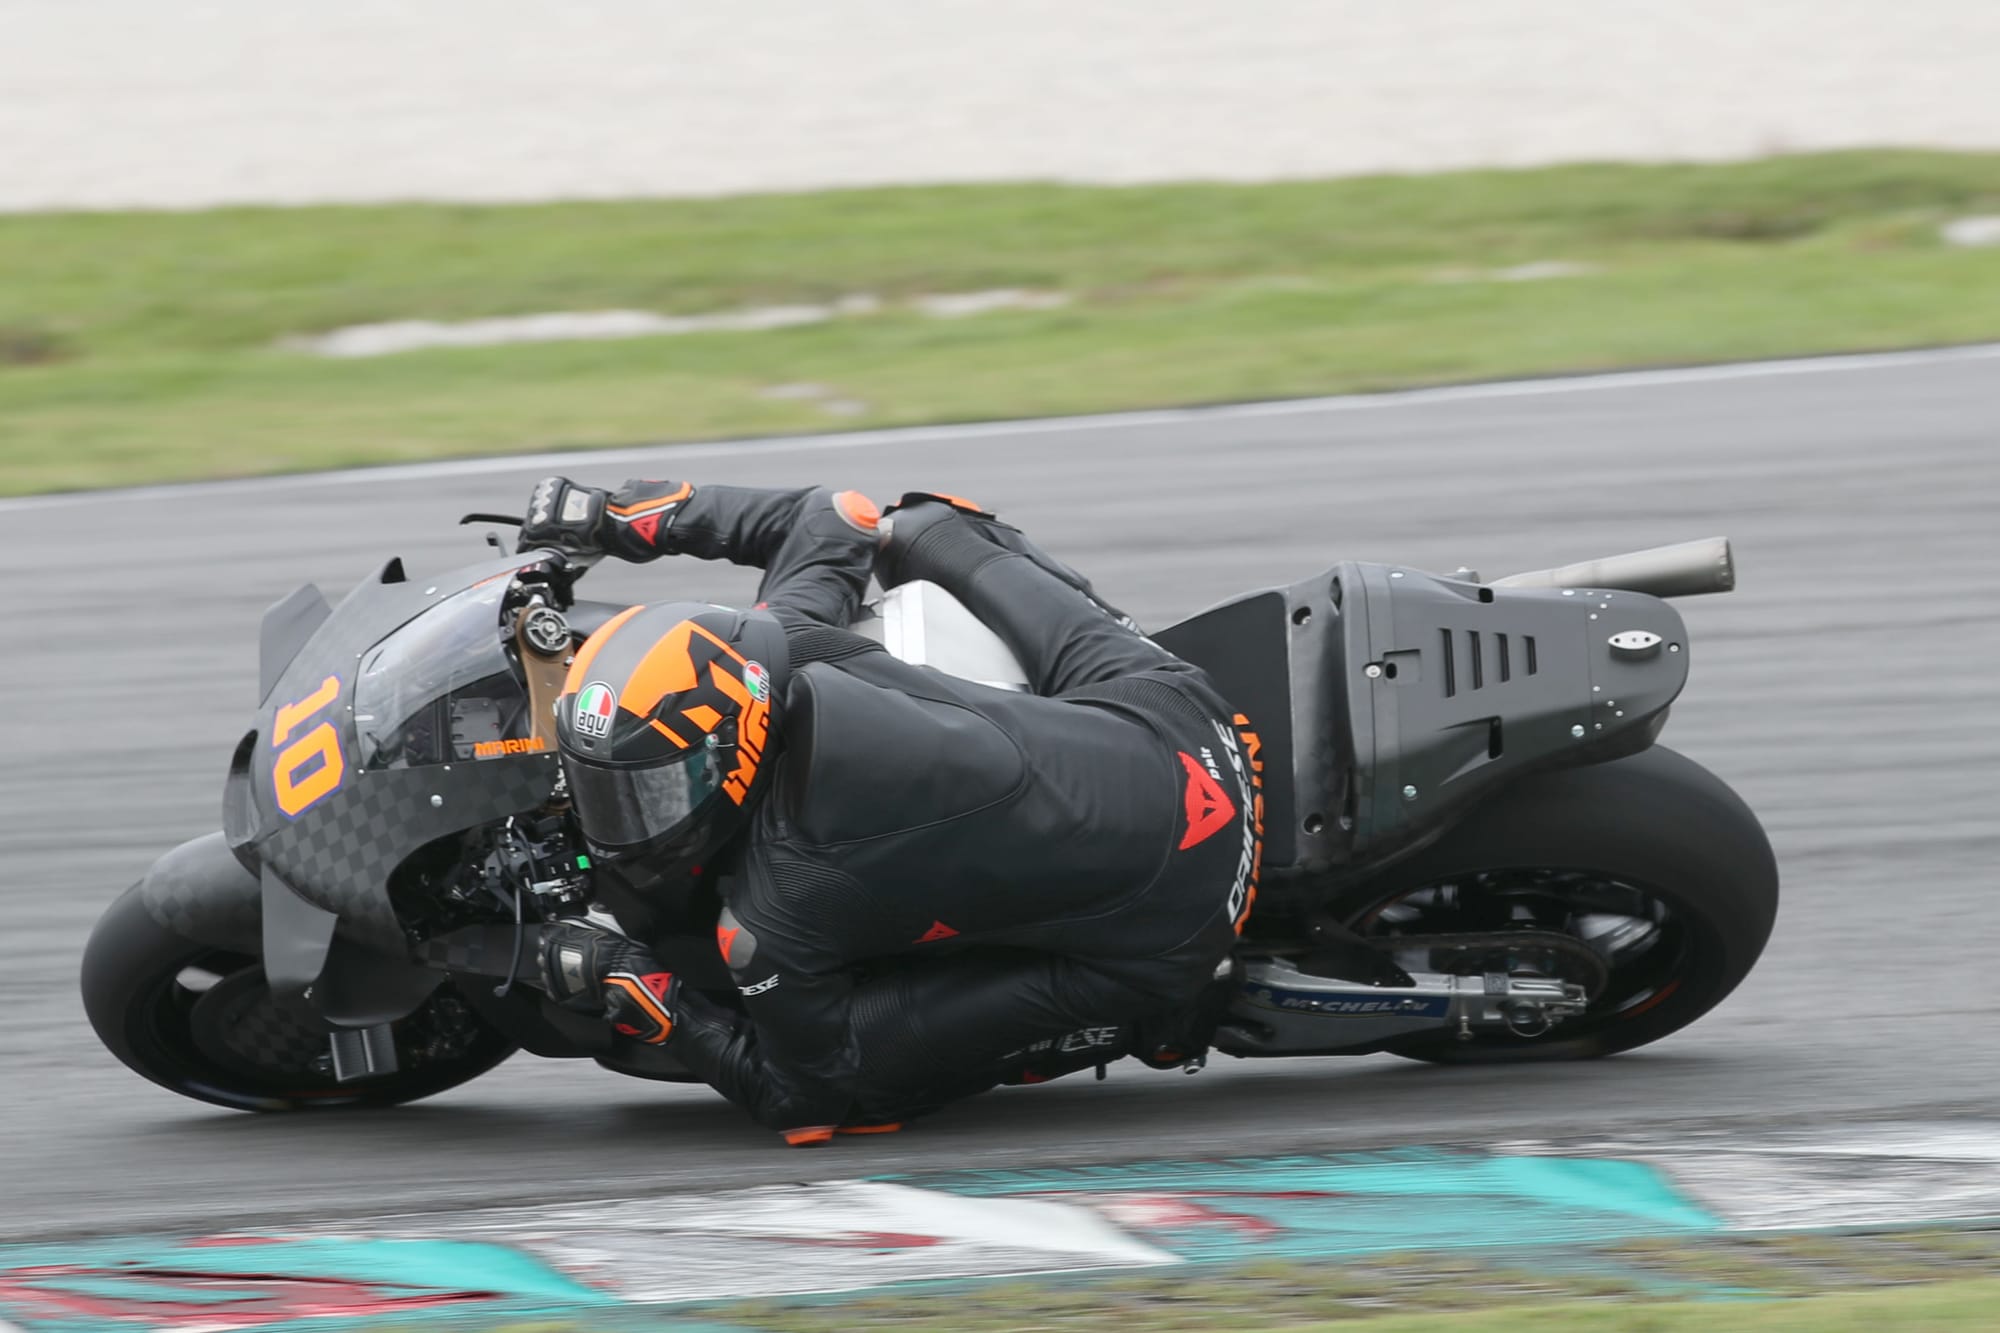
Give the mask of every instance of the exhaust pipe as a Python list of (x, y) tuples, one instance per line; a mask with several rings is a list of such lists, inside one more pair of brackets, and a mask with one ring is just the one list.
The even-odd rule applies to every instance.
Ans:
[(1731, 591), (1735, 585), (1735, 570), (1730, 542), (1722, 536), (1581, 562), (1560, 567), (1516, 574), (1495, 580), (1492, 586), (1516, 588), (1597, 588), (1632, 591), (1665, 598)]

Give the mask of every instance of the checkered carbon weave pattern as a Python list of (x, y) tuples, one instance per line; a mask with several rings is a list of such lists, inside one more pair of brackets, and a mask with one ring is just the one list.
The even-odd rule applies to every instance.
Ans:
[(517, 949), (517, 932), (513, 926), (480, 926), (466, 927), (425, 940), (415, 952), (415, 957), (426, 965), (456, 974), (506, 975), (510, 971), (523, 975), (533, 975), (540, 944), (540, 928), (530, 923), (520, 935)]
[[(355, 765), (361, 751), (351, 718), (355, 681), (366, 654), (390, 635), (450, 600), (456, 593), (519, 573), (546, 558), (534, 552), (485, 560), (424, 579), (409, 579), (400, 559), (392, 559), (355, 587), (301, 645), (281, 630), (286, 602), (273, 609), (279, 619), (263, 646), (268, 655), (294, 654), (281, 668), (275, 661), (261, 663), (261, 679), (273, 680), (241, 760), (248, 776), (231, 830), (261, 865), (287, 882), (304, 900), (342, 917), (342, 936), (368, 949), (399, 954), (405, 945), (386, 891), (388, 875), (406, 856), (436, 838), (532, 808), (547, 799), (557, 775), (555, 755), (510, 756), (409, 769), (363, 770)], [(339, 684), (322, 709), (296, 720), (335, 718), (348, 770), (339, 787), (305, 805), (293, 819), (278, 808), (273, 793), (273, 746), (279, 712), (318, 698), (328, 678)], [(504, 633), (496, 615), (493, 634)]]
[(293, 821), (276, 823), (257, 847), (258, 857), (310, 902), (342, 917), (344, 933), (364, 946), (400, 954), (405, 942), (388, 895), (387, 879), (400, 862), (430, 840), (531, 809), (547, 800), (557, 777), (556, 757), (531, 755), (419, 768), (356, 773), (344, 786)]
[(326, 1034), (312, 1029), (278, 1007), (262, 984), (238, 998), (220, 1025), (230, 1050), (256, 1068), (292, 1073), (304, 1073), (328, 1050)]
[(258, 878), (246, 871), (229, 850), (220, 832), (187, 842), (162, 856), (139, 883), (140, 897), (149, 915), (160, 925), (187, 940), (243, 953), (257, 953), (261, 940), (261, 896)]

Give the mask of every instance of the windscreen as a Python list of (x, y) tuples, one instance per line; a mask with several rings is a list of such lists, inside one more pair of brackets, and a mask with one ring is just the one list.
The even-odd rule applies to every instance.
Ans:
[(533, 739), (527, 692), (506, 647), (508, 627), (503, 622), (503, 603), (512, 581), (503, 575), (450, 596), (395, 631), (362, 655), (354, 698), (354, 725), (360, 741), (361, 768), (368, 770), (417, 767), (495, 757), (537, 749), (544, 743)]

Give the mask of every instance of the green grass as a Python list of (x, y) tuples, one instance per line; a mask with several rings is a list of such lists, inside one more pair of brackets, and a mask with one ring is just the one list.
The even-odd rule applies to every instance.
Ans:
[[(1329, 1318), (1235, 1314), (1225, 1323), (1197, 1311), (1133, 1313), (1029, 1311), (1013, 1322), (966, 1324), (943, 1312), (931, 1322), (883, 1319), (884, 1310), (853, 1310), (811, 1327), (833, 1333), (860, 1328), (893, 1328), (903, 1333), (967, 1333), (971, 1330), (1005, 1331), (1116, 1328), (1122, 1333), (1188, 1333), (1227, 1327), (1239, 1333), (1346, 1333), (1360, 1325), (1373, 1333), (1881, 1333), (1885, 1330), (1988, 1330), (2000, 1321), (2000, 1279), (1950, 1281), (1875, 1291), (1850, 1291), (1795, 1300), (1664, 1301), (1593, 1298), (1444, 1310), (1414, 1314), (1374, 1315), (1364, 1309), (1344, 1311)], [(805, 1325), (749, 1323), (744, 1328), (789, 1329)]]
[[(412, 206), (0, 217), (0, 492), (11, 493), (557, 447), (1098, 410), (1379, 388), (1481, 377), (2000, 338), (2000, 248), (1955, 251), (1937, 240), (1938, 224), (1969, 212), (2000, 212), (2000, 154), (1865, 152), (1789, 157), (1729, 166), (1592, 166), (1251, 186), (1097, 188), (1024, 185), (875, 190), (714, 200), (492, 207)], [(334, 362), (279, 348), (280, 338), (365, 322), (616, 308), (688, 313), (853, 295), (882, 297), (883, 312), (792, 330), (426, 352)], [(1062, 290), (1069, 307), (938, 321), (896, 307), (910, 295), (995, 287)], [(1464, 276), (1547, 259), (1595, 266), (1587, 276), (1510, 283)], [(815, 401), (763, 398), (765, 388), (807, 380), (865, 407), (836, 419)]]
[(1527, 1333), (1616, 1330), (1632, 1333), (1707, 1333), (2000, 1327), (2000, 1229), (1917, 1229), (1853, 1235), (1710, 1235), (1531, 1250), (1425, 1252), (1146, 1270), (1119, 1275), (913, 1284), (860, 1293), (663, 1307), (595, 1308), (587, 1316), (473, 1317), (470, 1326), (502, 1333), (601, 1333), (671, 1327), (790, 1333), (843, 1333), (859, 1327), (891, 1333), (1096, 1333), (1175, 1333), (1227, 1329), (1250, 1333), (1366, 1329), (1370, 1333)]
[(1618, 1330), (1628, 1333), (1758, 1333), (2000, 1327), (2000, 1229), (1917, 1229), (1858, 1235), (1710, 1235), (1538, 1250), (1427, 1252), (1148, 1270), (1121, 1275), (917, 1284), (854, 1294), (670, 1307), (597, 1308), (584, 1317), (474, 1318), (471, 1325), (501, 1333), (605, 1333), (671, 1327), (791, 1333), (843, 1333), (859, 1327), (891, 1333), (1095, 1333), (1175, 1333), (1227, 1329), (1250, 1333), (1366, 1329), (1370, 1333), (1529, 1333)]
[[(2000, 1303), (2000, 1280), (1973, 1280), (1868, 1292), (1852, 1292), (1785, 1302), (1672, 1303), (1646, 1302), (1525, 1306), (1508, 1309), (1385, 1317), (1367, 1322), (1370, 1333), (1600, 1333), (1881, 1333), (1885, 1330), (1963, 1330), (1993, 1328)], [(1234, 1326), (1243, 1333), (1283, 1330), (1287, 1333), (1326, 1333), (1353, 1328), (1353, 1319), (1304, 1323), (1247, 1323)], [(1155, 1333), (1142, 1324), (1130, 1333)]]
[(838, 1333), (857, 1326), (900, 1333), (1003, 1333), (1030, 1328), (1060, 1333), (1115, 1328), (1124, 1333), (1172, 1333), (1196, 1329), (1328, 1330), (1364, 1322), (1370, 1333), (1467, 1333), (1471, 1330), (1646, 1330), (1650, 1333), (1715, 1333), (1719, 1330), (1844, 1330), (2000, 1326), (2000, 1231), (1913, 1230), (1850, 1236), (1730, 1236), (1686, 1237), (1536, 1252), (1432, 1252), (1140, 1272), (1126, 1277), (1031, 1280), (885, 1290), (856, 1298), (715, 1305), (698, 1317), (770, 1333)]

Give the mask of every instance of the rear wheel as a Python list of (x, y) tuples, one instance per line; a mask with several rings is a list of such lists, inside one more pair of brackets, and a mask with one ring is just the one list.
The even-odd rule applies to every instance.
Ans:
[(381, 1077), (339, 1084), (332, 1075), (326, 1035), (296, 1020), (273, 1002), (257, 958), (192, 941), (156, 923), (135, 886), (113, 904), (95, 927), (84, 955), (82, 980), (86, 1012), (101, 1041), (130, 1069), (171, 1091), (220, 1106), (257, 1111), (310, 1110), (397, 1104), (436, 1094), (485, 1073), (514, 1052), (515, 1044), (476, 1015), (447, 981), (413, 1014), (393, 1025), (399, 1069)]
[[(1603, 963), (1588, 1010), (1535, 1035), (1483, 1031), (1464, 1041), (1449, 1033), (1426, 1034), (1389, 1048), (1398, 1055), (1446, 1064), (1591, 1058), (1642, 1046), (1686, 1026), (1720, 1003), (1747, 976), (1768, 939), (1777, 912), (1778, 878), (1774, 858), (1756, 818), (1732, 790), (1704, 768), (1657, 746), (1625, 760), (1542, 775), (1475, 811), (1442, 842), (1395, 866), (1343, 915), (1360, 934), (1387, 942), (1397, 937), (1524, 932), (1520, 950), (1483, 951), (1478, 966), (1584, 980), (1561, 952), (1536, 947), (1553, 932), (1583, 942)], [(1426, 959), (1403, 955), (1404, 966), (1426, 967)]]

